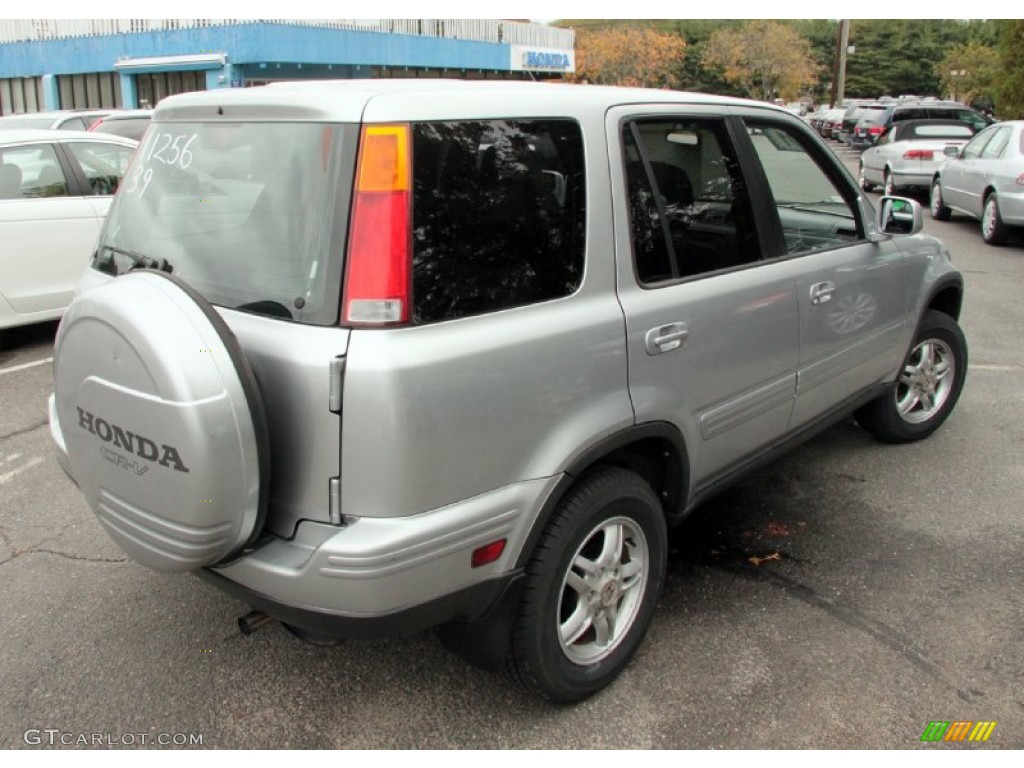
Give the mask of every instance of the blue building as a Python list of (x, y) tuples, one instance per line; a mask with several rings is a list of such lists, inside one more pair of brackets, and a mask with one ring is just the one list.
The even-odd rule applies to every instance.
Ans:
[(259, 85), (278, 80), (398, 77), (425, 77), (547, 79), (575, 71), (574, 31), (518, 21), (458, 19), (257, 19), (104, 19), (100, 20), (0, 19), (0, 115), (57, 109), (155, 106), (162, 97), (181, 92)]

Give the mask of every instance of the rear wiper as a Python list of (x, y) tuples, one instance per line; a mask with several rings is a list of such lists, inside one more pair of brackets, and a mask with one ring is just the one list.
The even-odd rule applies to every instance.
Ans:
[(157, 259), (132, 251), (109, 245), (102, 245), (100, 250), (106, 250), (118, 254), (126, 256), (134, 262), (128, 271), (132, 271), (136, 269), (156, 269), (170, 274), (173, 270), (172, 265), (165, 259), (161, 258)]

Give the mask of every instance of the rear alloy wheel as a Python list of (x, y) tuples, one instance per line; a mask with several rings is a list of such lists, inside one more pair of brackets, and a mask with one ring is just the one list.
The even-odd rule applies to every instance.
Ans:
[(981, 227), (983, 239), (986, 244), (999, 246), (1006, 243), (1010, 234), (1008, 226), (1003, 223), (999, 210), (997, 198), (994, 193), (990, 193), (988, 197), (985, 199), (981, 221)]
[(936, 178), (932, 182), (930, 194), (929, 207), (931, 216), (934, 220), (943, 221), (948, 221), (951, 217), (951, 209), (945, 206), (942, 194), (940, 179)]
[(601, 690), (616, 678), (634, 655), (648, 629), (664, 576), (667, 556), (666, 525), (662, 507), (648, 484), (636, 473), (617, 467), (603, 467), (580, 480), (554, 512), (527, 568), (521, 602), (513, 625), (508, 670), (519, 683), (547, 700), (563, 703), (579, 701)]
[(962, 390), (967, 368), (967, 345), (959, 325), (950, 316), (930, 310), (925, 316), (918, 334), (898, 379), (886, 393), (859, 410), (856, 416), (861, 425), (885, 442), (902, 443), (922, 439), (938, 429), (952, 411)]
[(863, 191), (870, 192), (874, 190), (875, 185), (867, 181), (865, 174), (865, 169), (862, 161), (859, 166), (858, 178), (859, 186)]

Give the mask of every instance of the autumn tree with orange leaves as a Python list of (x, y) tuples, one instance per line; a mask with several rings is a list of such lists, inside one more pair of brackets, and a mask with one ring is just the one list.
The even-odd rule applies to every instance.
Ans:
[(724, 29), (714, 32), (707, 42), (702, 62), (706, 66), (721, 69), (727, 81), (742, 89), (751, 98), (769, 101), (775, 97), (794, 101), (804, 90), (816, 84), (819, 67), (812, 55), (810, 42), (791, 27), (768, 20), (750, 21), (739, 29)]
[(577, 82), (612, 85), (661, 88), (674, 87), (677, 83), (678, 68), (682, 61), (686, 42), (677, 35), (639, 26), (618, 26), (602, 29), (578, 29), (576, 40), (576, 71), (572, 79)]

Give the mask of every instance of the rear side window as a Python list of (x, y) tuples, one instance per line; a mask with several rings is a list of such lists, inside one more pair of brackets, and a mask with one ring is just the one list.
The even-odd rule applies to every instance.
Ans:
[(425, 123), (414, 126), (413, 157), (413, 302), (415, 322), (427, 323), (464, 317), (568, 296), (580, 286), (584, 263), (585, 197), (583, 139), (578, 124), (568, 120), (513, 121), (514, 120)]

